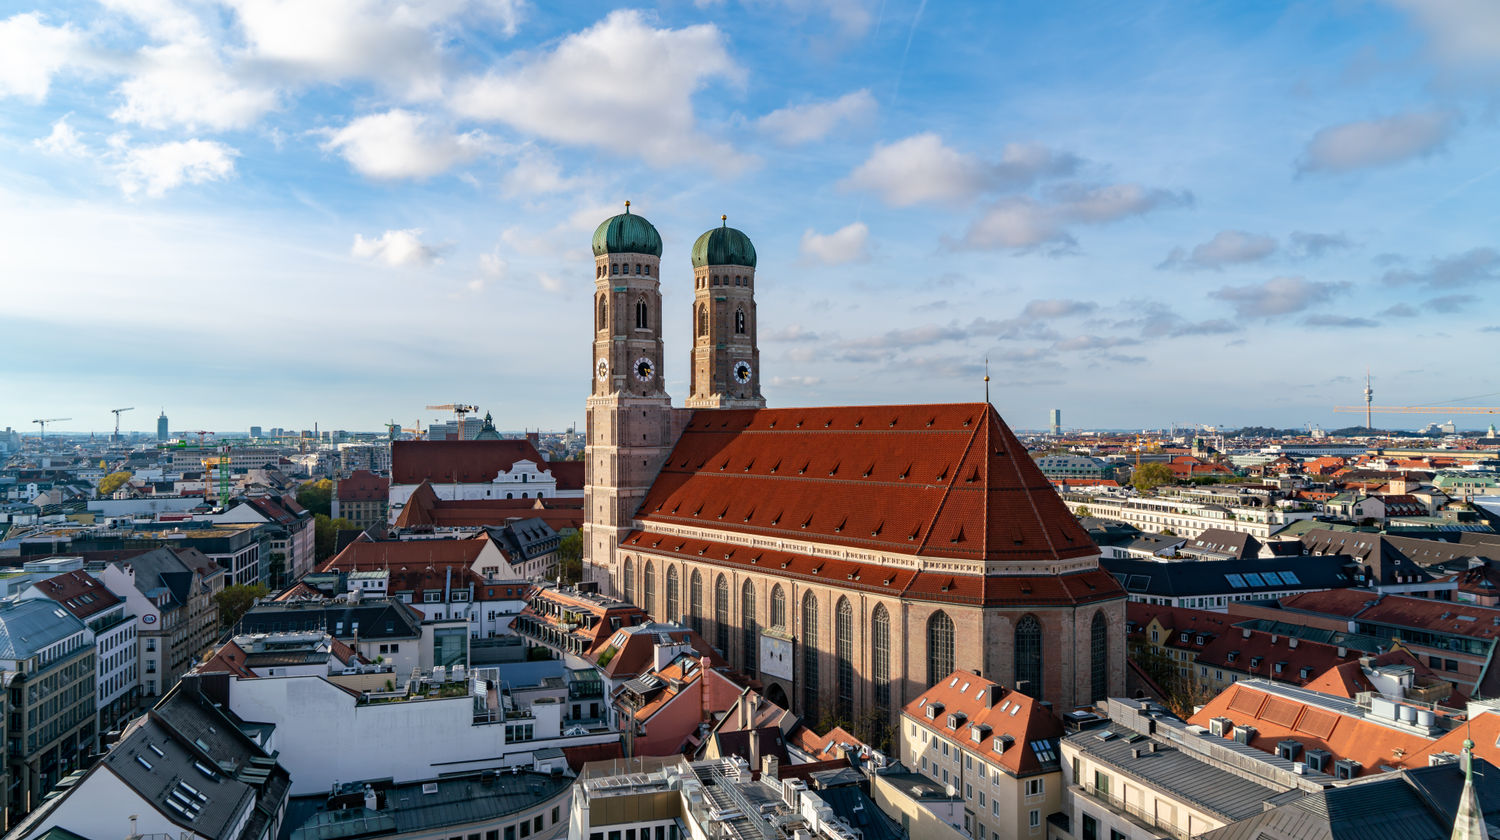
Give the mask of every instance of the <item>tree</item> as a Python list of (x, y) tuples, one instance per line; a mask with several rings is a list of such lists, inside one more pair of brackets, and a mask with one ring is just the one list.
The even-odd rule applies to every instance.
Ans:
[(265, 585), (258, 584), (239, 584), (227, 586), (213, 597), (218, 609), (221, 628), (232, 628), (254, 604), (257, 600), (268, 596), (269, 592)]
[(562, 537), (557, 548), (559, 574), (563, 584), (576, 584), (580, 582), (582, 577), (582, 537), (580, 532), (575, 531)]
[(107, 475), (100, 480), (97, 490), (99, 497), (106, 497), (112, 494), (131, 479), (133, 473), (129, 471), (117, 471)]
[(322, 513), (314, 514), (315, 540), (315, 557), (317, 561), (325, 560), (332, 556), (336, 547), (337, 535), (340, 530), (350, 530), (357, 529), (356, 524), (342, 517), (334, 519)]
[(1091, 517), (1091, 510), (1086, 506), (1080, 506), (1076, 511), (1076, 517), (1082, 519)]
[(321, 514), (325, 516), (331, 516), (331, 504), (333, 489), (333, 482), (329, 479), (323, 479), (306, 482), (299, 486), (296, 496), (298, 504), (315, 514)]
[(1173, 472), (1165, 463), (1154, 462), (1142, 465), (1135, 470), (1131, 478), (1131, 483), (1134, 488), (1143, 493), (1150, 493), (1161, 486), (1173, 483), (1175, 479)]

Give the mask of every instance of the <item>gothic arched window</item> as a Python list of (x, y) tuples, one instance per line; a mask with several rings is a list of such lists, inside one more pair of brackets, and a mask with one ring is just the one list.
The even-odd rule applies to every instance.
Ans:
[(929, 686), (936, 684), (953, 671), (955, 667), (954, 654), (954, 624), (944, 611), (939, 610), (930, 616), (927, 623), (927, 682)]
[(703, 627), (702, 621), (703, 609), (703, 592), (702, 577), (699, 571), (694, 570), (690, 579), (688, 612), (690, 626), (701, 635)]
[(737, 309), (735, 316), (735, 332), (738, 334), (744, 334), (746, 331), (746, 317), (743, 309)]
[(666, 574), (666, 584), (665, 605), (661, 620), (671, 622), (679, 621), (681, 617), (679, 610), (679, 580), (676, 566), (668, 566)]
[(746, 580), (742, 587), (741, 626), (742, 632), (742, 643), (741, 648), (743, 669), (748, 675), (755, 676), (758, 656), (758, 629), (755, 588), (751, 581)]
[(1043, 661), (1042, 648), (1042, 626), (1036, 617), (1028, 614), (1020, 619), (1016, 625), (1014, 646), (1015, 656), (1015, 688), (1033, 697), (1040, 697), (1042, 690)]
[(770, 612), (770, 625), (773, 629), (785, 631), (787, 627), (786, 602), (785, 591), (781, 585), (777, 583), (772, 590)]
[(1108, 691), (1108, 633), (1107, 622), (1101, 609), (1093, 615), (1091, 630), (1091, 690), (1090, 699), (1097, 701), (1105, 698)]
[(635, 272), (634, 270), (635, 275), (641, 275), (641, 264), (635, 264)]
[(853, 719), (853, 611), (852, 606), (847, 598), (841, 598), (836, 606), (835, 629), (837, 704), (838, 715), (842, 724), (852, 723)]
[(716, 582), (715, 601), (715, 618), (717, 646), (721, 655), (727, 658), (729, 654), (729, 589), (727, 579), (722, 573)]
[(633, 574), (634, 568), (631, 558), (628, 557), (624, 559), (623, 571), (624, 582), (623, 580), (624, 599), (627, 603), (635, 604), (634, 598), (635, 594)]
[(870, 628), (871, 660), (871, 673), (877, 710), (883, 714), (888, 710), (891, 701), (890, 684), (890, 620), (888, 612), (883, 605), (877, 605), (872, 613)]
[(645, 298), (640, 298), (636, 304), (636, 328), (641, 329), (645, 329), (649, 328), (648, 306)]
[(819, 658), (820, 644), (818, 636), (818, 603), (816, 597), (809, 591), (804, 596), (802, 606), (802, 618), (800, 634), (803, 652), (803, 715), (806, 720), (818, 721), (819, 694)]
[(605, 330), (608, 325), (607, 308), (608, 310), (607, 295), (600, 295), (598, 305), (598, 330)]
[(708, 311), (706, 305), (699, 304), (698, 313), (698, 321), (697, 332), (699, 336), (707, 336), (709, 331), (709, 324)]
[(644, 565), (642, 586), (644, 603), (641, 605), (649, 615), (655, 618), (660, 618), (656, 612), (655, 595), (655, 581), (653, 565), (651, 561), (647, 560)]

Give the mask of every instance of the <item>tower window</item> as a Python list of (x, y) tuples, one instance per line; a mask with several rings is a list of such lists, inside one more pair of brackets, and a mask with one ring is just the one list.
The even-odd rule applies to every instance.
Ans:
[(611, 275), (619, 275), (619, 264), (612, 264), (611, 269)]
[(735, 316), (735, 332), (738, 334), (744, 334), (746, 331), (746, 319), (744, 309), (737, 309)]
[(598, 329), (603, 330), (607, 328), (608, 323), (607, 310), (608, 307), (607, 298), (604, 294), (599, 297), (598, 324)]
[(700, 304), (698, 312), (698, 336), (707, 336), (709, 329), (708, 312), (706, 306)]
[(641, 275), (641, 264), (635, 264), (635, 272), (634, 270), (635, 275)]
[(648, 306), (645, 300), (642, 299), (637, 301), (636, 310), (636, 328), (641, 329), (649, 329), (648, 316)]

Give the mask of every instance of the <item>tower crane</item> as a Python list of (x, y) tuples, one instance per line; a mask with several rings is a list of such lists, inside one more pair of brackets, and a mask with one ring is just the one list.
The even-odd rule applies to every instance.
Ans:
[(429, 405), (425, 407), (429, 410), (444, 410), (453, 412), (461, 424), (466, 414), (478, 412), (479, 408), (473, 405), (457, 404), (443, 404), (441, 405)]
[(115, 423), (114, 434), (111, 442), (118, 443), (120, 439), (120, 415), (125, 412), (133, 410), (133, 407), (112, 409), (111, 411), (114, 415)]
[(53, 423), (67, 421), (69, 421), (73, 418), (47, 418), (45, 419), (36, 419), (32, 421), (40, 426), (40, 435), (43, 440), (45, 437), (46, 427), (48, 423)]

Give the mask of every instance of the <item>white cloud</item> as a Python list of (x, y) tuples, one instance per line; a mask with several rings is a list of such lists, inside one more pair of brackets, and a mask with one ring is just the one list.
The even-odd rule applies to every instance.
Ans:
[(406, 229), (402, 230), (388, 230), (378, 237), (367, 239), (362, 235), (356, 233), (351, 251), (351, 256), (381, 262), (391, 267), (427, 266), (441, 261), (442, 247), (429, 245), (421, 241), (422, 229)]
[(1006, 197), (992, 205), (970, 226), (961, 243), (966, 247), (984, 249), (1002, 248), (1026, 250), (1050, 243), (1061, 253), (1076, 243), (1066, 228), (1068, 224), (1104, 224), (1166, 207), (1190, 204), (1193, 199), (1191, 193), (1146, 188), (1136, 183), (1104, 185), (1066, 184), (1049, 191), (1046, 202), (1026, 196)]
[(1435, 110), (1402, 114), (1389, 117), (1339, 124), (1319, 130), (1308, 143), (1298, 164), (1299, 172), (1345, 172), (1364, 168), (1389, 165), (1432, 154), (1442, 147), (1458, 127), (1460, 117), (1456, 112)]
[(854, 222), (830, 234), (824, 235), (807, 228), (801, 239), (801, 251), (803, 256), (828, 265), (862, 261), (869, 259), (869, 228), (864, 222)]
[(1028, 320), (1060, 318), (1091, 313), (1097, 309), (1098, 305), (1091, 301), (1086, 301), (1063, 299), (1039, 299), (1030, 301), (1023, 309), (1021, 317)]
[(54, 122), (50, 133), (47, 137), (34, 140), (33, 145), (48, 154), (56, 156), (89, 157), (91, 153), (81, 140), (80, 135), (68, 124), (66, 115)]
[(1022, 188), (1042, 177), (1068, 174), (1079, 163), (1075, 157), (1032, 144), (1011, 143), (1005, 146), (998, 161), (987, 161), (947, 146), (938, 135), (930, 132), (912, 136), (888, 145), (877, 145), (869, 158), (852, 172), (841, 184), (848, 188), (866, 189), (878, 193), (887, 204), (900, 207), (927, 202), (957, 202), (971, 199), (989, 190)]
[(40, 103), (46, 99), (52, 78), (71, 61), (83, 42), (83, 35), (70, 25), (54, 27), (44, 24), (36, 12), (15, 15), (0, 22), (0, 97), (13, 96), (24, 98)]
[(1262, 260), (1274, 253), (1278, 246), (1276, 239), (1265, 234), (1254, 234), (1237, 230), (1224, 230), (1217, 233), (1209, 240), (1194, 246), (1190, 254), (1181, 248), (1175, 248), (1157, 268), (1221, 269), (1225, 265), (1248, 263)]
[(501, 257), (498, 247), (490, 252), (480, 256), (480, 269), (483, 274), (493, 278), (502, 279), (508, 276), (509, 268), (508, 262)]
[(455, 165), (472, 160), (486, 150), (489, 139), (481, 132), (455, 133), (435, 126), (423, 115), (400, 109), (394, 109), (385, 113), (362, 117), (334, 132), (323, 146), (324, 150), (337, 151), (360, 173), (373, 178), (385, 179), (429, 177), (443, 172)]
[(962, 241), (970, 248), (987, 248), (1029, 249), (1049, 242), (1055, 242), (1065, 246), (1075, 242), (1063, 228), (1055, 211), (1027, 196), (1018, 196), (1002, 200), (988, 208), (970, 227)]
[(200, 40), (143, 48), (133, 59), (135, 70), (118, 88), (125, 102), (112, 113), (113, 120), (159, 129), (180, 126), (193, 130), (204, 127), (220, 131), (245, 128), (277, 106), (277, 93), (272, 87), (246, 81), (228, 70), (210, 46)]
[(237, 150), (220, 142), (197, 139), (129, 148), (127, 138), (118, 135), (109, 142), (118, 155), (117, 173), (121, 187), (127, 196), (143, 191), (148, 197), (160, 197), (169, 190), (187, 184), (197, 184), (229, 179), (234, 173), (234, 158), (240, 154)]
[(785, 144), (796, 145), (822, 140), (842, 125), (867, 122), (874, 114), (877, 108), (876, 100), (867, 88), (844, 95), (836, 100), (790, 106), (771, 112), (756, 121), (759, 128)]
[(1441, 60), (1458, 63), (1482, 63), (1500, 61), (1500, 6), (1490, 0), (1386, 0), (1390, 4), (1409, 11), (1427, 30), (1433, 41), (1434, 52)]
[(450, 105), (467, 117), (502, 122), (532, 135), (568, 144), (596, 147), (641, 158), (658, 168), (679, 165), (685, 160), (710, 161), (731, 169), (748, 163), (728, 145), (706, 136), (698, 128), (691, 97), (714, 80), (742, 81), (743, 73), (726, 51), (723, 34), (711, 24), (676, 29), (653, 29), (640, 11), (617, 10), (591, 28), (566, 37), (551, 52), (535, 56), (511, 72), (496, 71), (461, 84)]
[(1425, 270), (1403, 267), (1388, 269), (1381, 278), (1384, 283), (1391, 286), (1418, 285), (1433, 289), (1456, 288), (1500, 280), (1500, 251), (1489, 247), (1480, 247), (1446, 257), (1430, 259)]
[(521, 152), (511, 170), (503, 177), (502, 190), (507, 195), (533, 196), (575, 190), (583, 183), (581, 178), (564, 176), (554, 156), (533, 147)]
[(1340, 283), (1309, 281), (1301, 277), (1277, 277), (1262, 283), (1223, 287), (1210, 293), (1211, 297), (1230, 302), (1240, 317), (1268, 317), (1292, 314), (1306, 309), (1316, 303), (1327, 301), (1348, 285)]

